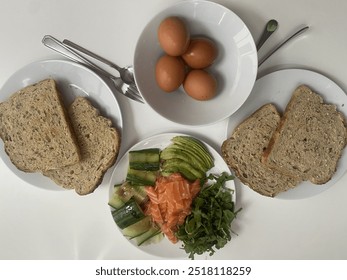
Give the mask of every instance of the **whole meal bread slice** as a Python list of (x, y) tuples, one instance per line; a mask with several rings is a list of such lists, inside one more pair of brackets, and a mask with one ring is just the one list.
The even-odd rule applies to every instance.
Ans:
[(221, 149), (223, 158), (229, 167), (235, 171), (235, 175), (245, 184), (255, 191), (265, 196), (274, 197), (279, 193), (295, 187), (299, 181), (290, 177), (285, 176), (268, 167), (262, 163), (262, 155), (269, 143), (271, 136), (276, 129), (280, 121), (280, 115), (274, 105), (270, 104), (265, 104), (236, 127), (229, 138), (223, 142)]
[(61, 96), (53, 79), (47, 79), (28, 86), (11, 95), (8, 100), (0, 103), (0, 136), (4, 142), (4, 146), (5, 150), (13, 164), (19, 169), (26, 172), (34, 172), (60, 168), (64, 166), (73, 164), (79, 161), (79, 150), (62, 101)]
[(100, 184), (106, 171), (113, 165), (116, 160), (120, 146), (120, 135), (116, 129), (112, 125), (111, 120), (100, 115), (98, 110), (84, 97), (77, 97), (71, 105), (68, 110), (73, 128), (76, 134), (77, 140), (79, 144), (81, 152), (81, 162), (56, 170), (51, 170), (43, 173), (61, 186), (68, 189), (74, 189), (79, 195), (85, 195), (93, 192)]
[(323, 184), (330, 180), (333, 175), (336, 171), (338, 161), (347, 142), (347, 136), (346, 123), (343, 115), (337, 111), (336, 106), (324, 103), (323, 98), (318, 94), (314, 92), (307, 86), (301, 84), (294, 92), (285, 110), (283, 117), (266, 150), (263, 157), (263, 162), (269, 166), (283, 173), (303, 181), (308, 180), (315, 184)]

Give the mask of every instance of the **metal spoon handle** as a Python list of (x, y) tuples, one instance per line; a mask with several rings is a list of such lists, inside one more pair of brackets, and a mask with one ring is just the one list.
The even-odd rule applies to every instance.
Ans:
[(278, 24), (277, 20), (273, 19), (272, 19), (268, 21), (261, 36), (257, 45), (257, 51), (259, 51), (259, 50), (268, 38), (277, 30)]
[(63, 39), (63, 44), (74, 49), (79, 51), (104, 63), (109, 66), (113, 67), (119, 71), (121, 67), (120, 67), (112, 62), (102, 57), (95, 53), (90, 51), (79, 45), (67, 39)]
[(288, 37), (288, 38), (278, 45), (272, 50), (262, 59), (259, 61), (258, 66), (258, 67), (262, 65), (262, 63), (263, 63), (272, 55), (279, 49), (284, 45), (294, 38), (300, 35), (306, 31), (309, 27), (310, 26), (305, 26), (297, 31), (292, 35)]

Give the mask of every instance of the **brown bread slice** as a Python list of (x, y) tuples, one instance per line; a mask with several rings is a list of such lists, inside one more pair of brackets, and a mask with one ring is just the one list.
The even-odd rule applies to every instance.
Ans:
[(47, 79), (26, 87), (13, 94), (10, 98), (0, 104), (0, 136), (3, 140), (5, 150), (13, 163), (17, 168), (26, 172), (34, 172), (59, 168), (63, 166), (74, 164), (79, 161), (79, 150), (72, 130), (59, 92), (53, 79)]
[(343, 115), (337, 110), (335, 105), (325, 104), (322, 97), (318, 94), (314, 92), (307, 86), (301, 84), (294, 92), (286, 108), (280, 124), (273, 136), (269, 145), (264, 154), (263, 162), (283, 173), (303, 181), (308, 180), (315, 184), (323, 184), (331, 179), (336, 170), (338, 161), (347, 142), (347, 136), (346, 123)]
[(80, 146), (81, 154), (81, 161), (73, 165), (61, 168), (62, 169), (49, 171), (42, 173), (49, 177), (62, 187), (69, 189), (74, 189), (79, 195), (85, 195), (93, 192), (99, 185), (102, 181), (104, 175), (108, 169), (113, 165), (117, 158), (120, 145), (120, 136), (118, 132), (112, 125), (111, 120), (101, 116), (96, 108), (85, 98), (81, 97), (77, 97), (71, 105), (68, 110), (73, 128), (76, 134), (78, 142)]
[(279, 193), (295, 187), (299, 181), (281, 174), (263, 164), (261, 160), (263, 152), (268, 145), (272, 134), (276, 129), (280, 121), (280, 116), (274, 105), (270, 104), (266, 104), (260, 108), (236, 127), (229, 139), (224, 141), (221, 148), (222, 156), (229, 167), (235, 171), (235, 175), (245, 184), (255, 191), (265, 196), (274, 197)]

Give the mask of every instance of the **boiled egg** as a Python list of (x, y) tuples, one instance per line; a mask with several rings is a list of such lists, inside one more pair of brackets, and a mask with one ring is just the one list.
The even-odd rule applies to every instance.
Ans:
[(190, 67), (194, 69), (201, 69), (205, 68), (209, 66), (213, 63), (216, 58), (218, 54), (217, 46), (211, 39), (202, 37), (200, 38), (195, 38), (191, 39), (190, 43), (186, 52), (182, 56), (186, 64)]
[(184, 22), (180, 18), (175, 16), (171, 16), (164, 19), (160, 24), (157, 32), (158, 38), (160, 45), (165, 52), (169, 55), (174, 56), (179, 56), (185, 53), (188, 47), (190, 40), (190, 36), (189, 31), (187, 27)]
[(217, 82), (214, 76), (205, 70), (199, 69), (192, 69), (187, 75), (184, 81), (183, 86), (184, 89), (187, 94), (194, 99), (202, 101), (212, 99), (216, 95), (217, 91)]
[(155, 75), (156, 81), (159, 87), (166, 92), (170, 92), (174, 91), (180, 87), (185, 77), (186, 72), (185, 69), (185, 65), (181, 58), (167, 55), (162, 55), (164, 56), (160, 57), (156, 64)]

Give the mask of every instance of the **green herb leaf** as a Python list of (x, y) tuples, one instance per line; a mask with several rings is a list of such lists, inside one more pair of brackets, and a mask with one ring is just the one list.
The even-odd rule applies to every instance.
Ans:
[(225, 172), (218, 176), (211, 174), (207, 177), (208, 182), (202, 189), (197, 197), (193, 201), (191, 214), (187, 216), (184, 224), (180, 226), (176, 234), (179, 240), (183, 241), (183, 249), (189, 254), (189, 258), (194, 259), (194, 255), (196, 254), (200, 255), (206, 252), (208, 252), (210, 256), (214, 254), (216, 249), (223, 248), (231, 238), (231, 224), (240, 210), (234, 211), (234, 204), (232, 200), (232, 190), (225, 187), (225, 182), (235, 178)]

